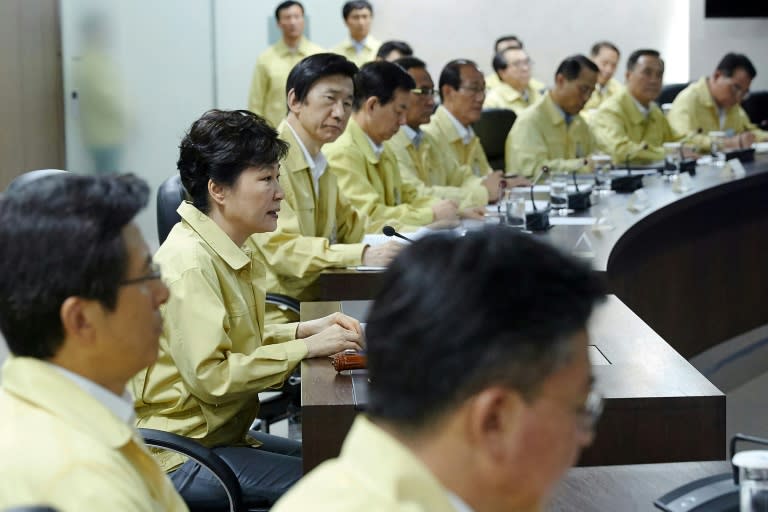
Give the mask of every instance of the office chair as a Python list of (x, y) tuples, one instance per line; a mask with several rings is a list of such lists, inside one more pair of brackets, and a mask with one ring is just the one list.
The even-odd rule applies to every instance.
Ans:
[(507, 136), (516, 119), (516, 115), (514, 111), (506, 109), (484, 109), (479, 120), (473, 125), (473, 129), (478, 137), (492, 169), (504, 169), (505, 165), (505, 144)]
[[(254, 426), (268, 434), (271, 424), (282, 420), (295, 418), (300, 405), (300, 376), (292, 375), (282, 387), (269, 392), (260, 393), (261, 404), (258, 416), (259, 421)], [(158, 237), (160, 245), (164, 242), (173, 226), (181, 220), (176, 210), (181, 202), (189, 197), (181, 182), (179, 173), (177, 173), (164, 180), (158, 189), (156, 199)], [(299, 314), (300, 310), (299, 301), (289, 296), (273, 293), (266, 293), (266, 302), (273, 304), (282, 309), (287, 309)]]
[(6, 189), (6, 193), (11, 193), (28, 184), (38, 179), (67, 172), (67, 171), (56, 169), (43, 169), (39, 170), (34, 170), (26, 172), (13, 179)]
[[(244, 504), (241, 487), (236, 475), (227, 463), (211, 449), (202, 445), (193, 439), (167, 432), (153, 429), (139, 428), (139, 432), (142, 436), (147, 446), (168, 450), (179, 453), (193, 460), (212, 473), (222, 486), (227, 497), (230, 512), (260, 512), (268, 510), (268, 507), (249, 508)], [(182, 496), (192, 512), (222, 511), (222, 504), (199, 503), (193, 498)]]
[(768, 91), (756, 91), (751, 93), (742, 103), (742, 107), (749, 117), (751, 121), (759, 127), (765, 130), (768, 130)]
[(660, 93), (656, 100), (657, 105), (662, 105), (672, 103), (678, 94), (690, 84), (688, 83), (672, 83), (670, 84), (663, 85)]

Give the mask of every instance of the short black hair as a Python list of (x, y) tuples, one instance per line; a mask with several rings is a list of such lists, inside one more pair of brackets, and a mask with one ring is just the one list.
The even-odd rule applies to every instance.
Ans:
[(194, 206), (204, 213), (208, 213), (210, 206), (208, 202), (208, 183), (210, 179), (221, 185), (233, 186), (243, 171), (247, 168), (273, 164), (283, 159), (288, 151), (288, 144), (279, 138), (274, 128), (263, 118), (247, 110), (226, 111), (214, 109), (208, 111), (194, 122), (180, 144), (180, 154), (177, 165), (183, 185), (191, 197)]
[(286, 96), (291, 89), (293, 89), (297, 99), (303, 102), (314, 84), (319, 80), (326, 77), (338, 75), (342, 75), (353, 79), (358, 71), (358, 67), (344, 56), (333, 53), (320, 53), (306, 57), (293, 67), (288, 76), (286, 83)]
[(620, 50), (612, 43), (608, 41), (600, 41), (596, 43), (591, 47), (590, 55), (593, 57), (597, 56), (602, 48), (608, 48), (614, 51), (620, 56)]
[(385, 59), (387, 55), (393, 51), (397, 50), (402, 56), (413, 56), (413, 51), (410, 45), (404, 41), (393, 40), (382, 43), (377, 52), (376, 58)]
[(755, 78), (757, 73), (756, 69), (751, 61), (746, 55), (730, 52), (729, 51), (721, 60), (718, 64), (716, 70), (720, 72), (727, 77), (731, 77), (737, 69), (742, 69), (749, 75), (751, 79)]
[(627, 71), (632, 71), (640, 58), (643, 56), (648, 56), (652, 57), (657, 58), (663, 62), (658, 51), (651, 49), (640, 49), (632, 52), (629, 57), (627, 61)]
[(584, 328), (595, 304), (604, 297), (604, 284), (586, 264), (563, 254), (550, 245), (505, 227), (489, 227), (460, 236), (439, 234), (422, 238), (401, 252), (385, 273), (383, 289), (376, 296), (367, 320), (366, 332), (369, 378), (370, 376), (368, 414), (408, 430), (419, 430), (488, 386), (499, 385), (519, 391), (526, 400), (534, 398), (541, 383), (574, 355), (568, 339)]
[(456, 59), (447, 63), (442, 70), (439, 78), (438, 87), (441, 101), (443, 101), (443, 86), (447, 85), (456, 90), (460, 89), (461, 83), (460, 69), (464, 66), (472, 66), (476, 68), (478, 67), (474, 61), (467, 59)]
[(369, 1), (363, 0), (353, 0), (347, 2), (343, 5), (342, 12), (343, 18), (345, 21), (353, 10), (364, 9), (368, 9), (373, 16), (373, 8)]
[(413, 68), (426, 69), (426, 63), (420, 59), (412, 56), (407, 56), (396, 60), (393, 63), (401, 67), (407, 71)]
[(504, 54), (509, 50), (523, 50), (527, 57), (527, 52), (522, 48), (507, 48), (503, 50), (496, 53), (493, 58), (492, 62), (492, 66), (497, 75), (499, 71), (507, 68), (509, 64)]
[(577, 79), (583, 68), (586, 68), (596, 73), (600, 72), (598, 66), (589, 58), (581, 54), (566, 57), (559, 65), (555, 73), (555, 77), (559, 74), (563, 75), (565, 79), (570, 81)]
[(98, 301), (108, 310), (115, 310), (120, 283), (126, 276), (129, 258), (121, 231), (147, 203), (150, 190), (144, 181), (134, 176), (89, 176), (70, 173), (60, 173), (33, 180), (0, 197), (0, 283), (0, 328), (13, 355), (49, 359), (56, 354), (64, 339), (64, 330), (60, 317), (61, 306), (67, 298), (75, 296)]
[(276, 7), (275, 12), (275, 20), (279, 21), (280, 12), (285, 9), (289, 8), (293, 6), (298, 6), (301, 8), (302, 14), (305, 14), (305, 9), (303, 5), (299, 2), (294, 0), (287, 0), (282, 2)]
[(389, 103), (394, 97), (395, 93), (398, 89), (408, 92), (415, 87), (415, 81), (404, 69), (397, 65), (386, 61), (374, 61), (363, 65), (355, 78), (355, 102), (354, 107), (355, 111), (359, 110), (366, 100), (371, 97), (377, 97), (382, 105)]
[(519, 45), (519, 49), (523, 49), (524, 47), (523, 41), (518, 38), (517, 36), (513, 35), (505, 35), (496, 39), (493, 49), (494, 53), (498, 53), (498, 47), (500, 43), (508, 41), (515, 41)]

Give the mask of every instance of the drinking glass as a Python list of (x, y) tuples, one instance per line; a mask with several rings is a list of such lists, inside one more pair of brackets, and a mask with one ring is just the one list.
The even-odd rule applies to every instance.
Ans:
[(524, 230), (526, 227), (526, 204), (527, 190), (511, 190), (506, 203), (506, 221), (507, 225)]
[(714, 159), (714, 165), (718, 167), (723, 167), (725, 163), (724, 143), (725, 145), (726, 132), (722, 131), (710, 131), (708, 134), (711, 141), (711, 153)]
[(681, 142), (665, 142), (663, 146), (665, 153), (665, 164), (663, 172), (664, 178), (670, 181), (674, 180), (674, 176), (678, 175), (680, 171), (681, 153)]
[(595, 178), (595, 189), (599, 191), (606, 191), (610, 190), (610, 175), (611, 159), (610, 155), (604, 154), (593, 154), (591, 157)]
[(567, 215), (568, 200), (567, 185), (568, 179), (568, 175), (564, 173), (555, 173), (551, 175), (550, 184), (550, 200), (551, 208), (556, 211), (560, 215)]

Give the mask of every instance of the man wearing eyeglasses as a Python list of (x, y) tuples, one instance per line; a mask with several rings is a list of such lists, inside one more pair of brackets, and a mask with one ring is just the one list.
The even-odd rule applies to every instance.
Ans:
[(703, 77), (680, 92), (673, 102), (668, 118), (672, 127), (677, 131), (688, 135), (692, 144), (696, 145), (701, 152), (710, 152), (711, 140), (707, 134), (711, 131), (723, 131), (728, 134), (724, 144), (725, 149), (749, 148), (755, 141), (768, 140), (768, 132), (761, 130), (751, 122), (740, 103), (748, 97), (751, 83), (756, 75), (756, 68), (745, 54), (729, 53), (722, 58), (711, 77)]
[(597, 150), (597, 143), (586, 122), (579, 114), (594, 91), (599, 67), (584, 55), (575, 55), (562, 60), (555, 74), (555, 86), (538, 103), (522, 112), (513, 125), (507, 137), (505, 148), (506, 171), (532, 176), (545, 166), (554, 171), (567, 172), (591, 172), (593, 167), (589, 156)]
[(546, 91), (546, 85), (531, 77), (531, 70), (533, 63), (523, 48), (507, 48), (496, 54), (492, 63), (494, 70), (499, 78), (500, 83), (489, 90), (483, 106), (487, 108), (501, 108), (513, 110), (518, 115), (525, 109), (534, 104)]
[(0, 510), (33, 504), (49, 506), (63, 512), (89, 510), (184, 511), (188, 509), (144, 444), (133, 425), (135, 417), (131, 398), (125, 385), (138, 372), (153, 364), (158, 356), (158, 341), (163, 325), (159, 308), (170, 296), (152, 260), (146, 243), (133, 218), (148, 203), (149, 187), (136, 177), (90, 177), (62, 172), (22, 184), (0, 200), (0, 328), (13, 355), (3, 364), (0, 396)]
[[(439, 145), (430, 134), (420, 128), (429, 122), (434, 112), (436, 91), (432, 80), (424, 62), (414, 57), (405, 57), (394, 62), (409, 73), (416, 83), (416, 88), (411, 90), (411, 100), (406, 116), (406, 122), (395, 135), (386, 143), (394, 152), (404, 181), (412, 183), (422, 194), (453, 199), (463, 208), (477, 207), (486, 205), (490, 198), (496, 199), (498, 194), (498, 182), (494, 183), (483, 180), (470, 172), (468, 167), (459, 165), (455, 159), (448, 158), (439, 150)], [(485, 186), (486, 183), (497, 188), (490, 190)]]
[(595, 390), (587, 349), (589, 337), (585, 327), (594, 305), (603, 298), (602, 285), (586, 265), (531, 237), (498, 227), (487, 227), (460, 237), (440, 235), (425, 237), (403, 250), (388, 269), (387, 284), (372, 305), (366, 329), (369, 381), (367, 412), (357, 416), (337, 458), (325, 462), (298, 482), (273, 508), (273, 512), (308, 510), (321, 512), (418, 510), (423, 511), (542, 511), (557, 481), (577, 459), (581, 450), (592, 442), (602, 400)]

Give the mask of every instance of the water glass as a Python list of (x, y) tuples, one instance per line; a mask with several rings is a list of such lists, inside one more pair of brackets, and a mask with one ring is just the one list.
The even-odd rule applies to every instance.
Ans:
[(760, 450), (751, 450), (737, 453), (732, 460), (733, 464), (739, 468), (740, 500), (740, 512), (768, 512), (768, 451)]
[(611, 159), (610, 155), (604, 154), (591, 154), (591, 159), (595, 176), (595, 190), (604, 191), (610, 190), (610, 177)]
[(725, 131), (711, 131), (708, 133), (711, 143), (711, 154), (715, 159), (714, 164), (718, 167), (723, 167), (725, 164), (725, 155), (724, 151), (725, 139), (727, 135)]
[(551, 175), (550, 186), (550, 200), (551, 208), (556, 211), (561, 215), (567, 214), (568, 198), (567, 187), (568, 175), (564, 173), (556, 173)]
[(674, 176), (678, 175), (680, 171), (681, 153), (681, 142), (665, 142), (663, 146), (665, 153), (665, 164), (663, 173), (666, 178), (672, 180), (669, 176)]
[(506, 203), (506, 221), (507, 225), (524, 230), (526, 227), (526, 201), (527, 191), (519, 191), (511, 190)]

